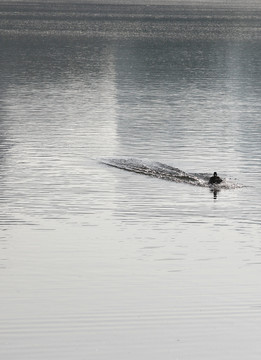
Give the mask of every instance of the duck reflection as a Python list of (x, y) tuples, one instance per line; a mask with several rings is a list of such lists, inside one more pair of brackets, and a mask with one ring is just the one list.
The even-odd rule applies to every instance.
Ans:
[(209, 192), (213, 193), (213, 199), (215, 199), (216, 200), (218, 196), (218, 194), (220, 191), (220, 189), (214, 188), (209, 190), (211, 191)]

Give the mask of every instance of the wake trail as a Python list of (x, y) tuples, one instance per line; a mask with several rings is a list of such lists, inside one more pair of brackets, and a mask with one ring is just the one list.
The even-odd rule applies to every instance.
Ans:
[[(194, 185), (192, 186), (209, 187), (213, 187), (208, 184), (209, 179), (211, 175), (207, 173), (189, 173), (177, 168), (164, 163), (133, 158), (104, 158), (99, 161), (106, 165), (116, 168), (135, 173), (173, 182)], [(223, 189), (233, 189), (242, 187), (243, 186), (233, 182), (226, 178), (224, 178), (222, 183), (214, 186), (214, 188)]]

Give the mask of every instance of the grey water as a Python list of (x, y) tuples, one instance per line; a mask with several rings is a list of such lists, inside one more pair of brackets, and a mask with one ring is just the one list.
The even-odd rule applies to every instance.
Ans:
[[(261, 181), (261, 8), (256, 5), (229, 6), (228, 2), (154, 5), (147, 3), (143, 5), (72, 2), (20, 1), (0, 2), (0, 339), (0, 359), (25, 359), (186, 359), (260, 359), (261, 293)], [(215, 170), (227, 184), (214, 191), (207, 186), (207, 180)]]

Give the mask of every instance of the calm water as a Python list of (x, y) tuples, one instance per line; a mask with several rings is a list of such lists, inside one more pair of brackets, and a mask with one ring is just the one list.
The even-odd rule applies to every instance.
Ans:
[[(0, 271), (1, 283), (0, 312), (0, 358), (5, 359), (172, 359), (198, 360), (221, 359), (260, 359), (261, 293), (260, 275), (261, 265), (261, 102), (261, 11), (253, 8), (246, 9), (204, 6), (116, 6), (67, 3), (49, 4), (13, 2), (0, 3)], [(187, 181), (166, 181), (165, 174), (173, 167), (200, 180), (194, 187)], [(201, 182), (217, 170), (227, 185), (215, 193)]]

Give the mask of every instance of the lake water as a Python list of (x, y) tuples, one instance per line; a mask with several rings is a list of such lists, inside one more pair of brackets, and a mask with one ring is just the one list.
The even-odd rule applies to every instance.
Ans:
[[(0, 7), (0, 270), (1, 287), (0, 308), (0, 357), (5, 360), (74, 359), (164, 359), (168, 360), (261, 359), (260, 329), (261, 323), (261, 181), (261, 8), (230, 7), (223, 5), (180, 6), (104, 5), (65, 2), (53, 3), (2, 1)], [(207, 186), (207, 180), (215, 170), (224, 180), (221, 187), (214, 191)]]

